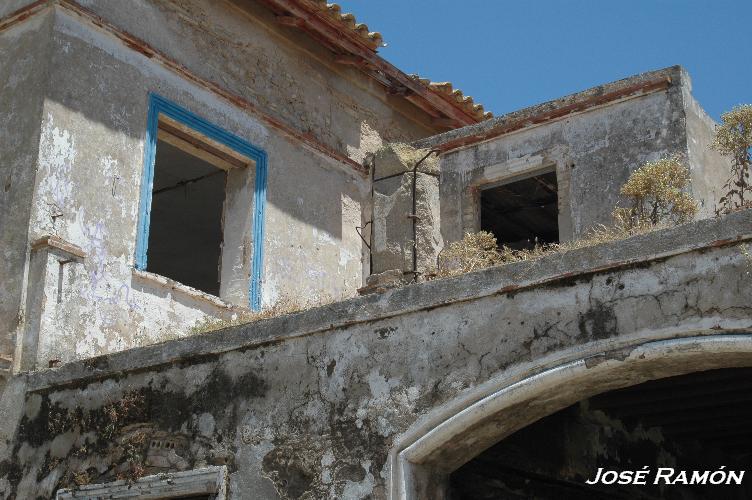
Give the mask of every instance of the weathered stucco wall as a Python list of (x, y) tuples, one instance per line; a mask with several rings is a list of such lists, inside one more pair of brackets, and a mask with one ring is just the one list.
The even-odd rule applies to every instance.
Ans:
[[(582, 92), (583, 97), (594, 96), (656, 78), (671, 78), (668, 88), (630, 96), (535, 126), (536, 113), (544, 114), (577, 100), (578, 94), (511, 114), (529, 119), (528, 125), (518, 130), (445, 153), (441, 157), (441, 225), (445, 241), (459, 240), (465, 232), (480, 230), (480, 192), (483, 188), (546, 168), (555, 167), (559, 186), (559, 220), (560, 240), (565, 241), (580, 236), (595, 225), (612, 223), (611, 214), (619, 197), (619, 190), (631, 172), (647, 161), (675, 154), (687, 160), (692, 171), (691, 192), (703, 203), (698, 218), (713, 215), (712, 205), (717, 198), (727, 164), (720, 157), (704, 150), (713, 132), (712, 121), (699, 108), (689, 93), (689, 83), (683, 68), (673, 67)], [(508, 120), (500, 117), (490, 121), (416, 142), (419, 147), (433, 147), (465, 135), (470, 136)]]
[[(353, 295), (364, 278), (363, 243), (355, 230), (368, 216), (371, 190), (365, 175), (340, 160), (298, 142), (285, 129), (315, 138), (341, 156), (360, 161), (386, 139), (411, 140), (434, 132), (411, 107), (355, 70), (335, 65), (326, 50), (275, 23), (266, 10), (223, 3), (152, 1), (126, 2), (81, 2), (86, 15), (64, 5), (47, 6), (2, 35), (10, 40), (46, 20), (48, 36), (36, 38), (34, 45), (13, 42), (1, 55), (19, 68), (7, 76), (6, 86), (18, 86), (18, 79), (35, 64), (41, 68), (16, 91), (2, 92), (9, 110), (25, 106), (15, 130), (30, 142), (15, 141), (11, 170), (25, 176), (13, 181), (12, 206), (20, 208), (6, 227), (18, 228), (7, 248), (9, 303), (3, 302), (3, 320), (12, 332), (18, 313), (28, 242), (53, 234), (81, 248), (87, 255), (82, 261), (63, 264), (51, 253), (32, 259), (36, 267), (28, 272), (40, 281), (27, 283), (34, 293), (25, 306), (33, 317), (22, 326), (24, 354), (17, 362), (27, 369), (183, 336), (206, 317), (231, 318), (234, 306), (247, 304), (252, 242), (253, 170), (230, 197), (248, 202), (226, 217), (226, 227), (232, 227), (232, 240), (226, 242), (221, 295), (224, 303), (153, 276), (133, 271), (149, 92), (156, 92), (265, 150), (269, 158), (267, 186), (262, 301), (267, 307), (282, 299), (301, 303), (341, 299)], [(117, 30), (134, 35), (196, 77), (189, 78), (112, 35)], [(199, 84), (203, 78), (285, 124), (281, 129)], [(48, 58), (49, 64), (33, 63), (36, 52)], [(33, 166), (37, 154), (36, 179)]]
[[(143, 147), (149, 91), (157, 92), (264, 148), (280, 148), (270, 138), (268, 130), (253, 118), (207, 92), (186, 82), (62, 10), (56, 10), (50, 76), (42, 117), (37, 180), (31, 218), (30, 241), (51, 233), (81, 247), (87, 254), (82, 263), (66, 264), (60, 285), (55, 278), (47, 280), (38, 334), (30, 318), (24, 337), (39, 339), (37, 349), (25, 352), (23, 367), (45, 366), (50, 359), (65, 360), (89, 356), (163, 339), (167, 328), (186, 334), (191, 325), (208, 314), (218, 314), (223, 308), (184, 292), (139, 279), (133, 272), (137, 221), (143, 166)], [(44, 274), (57, 275), (57, 261), (51, 260), (40, 264), (48, 269)], [(243, 207), (232, 216), (250, 220), (250, 207)], [(241, 276), (250, 274), (241, 266), (237, 272)], [(250, 234), (250, 224), (246, 224), (245, 233)], [(30, 282), (32, 288), (40, 282)]]
[(688, 162), (691, 174), (692, 191), (694, 195), (700, 202), (699, 217), (707, 217), (714, 216), (718, 206), (718, 201), (724, 194), (723, 184), (730, 178), (731, 160), (721, 155), (710, 147), (713, 141), (716, 123), (704, 110), (691, 94), (691, 81), (686, 72), (682, 72), (683, 83), (682, 87), (687, 136)]
[(52, 15), (38, 17), (25, 24), (13, 27), (0, 33), (0, 94), (0, 108), (3, 117), (0, 121), (0, 236), (0, 345), (0, 356), (12, 355), (15, 345), (13, 334), (18, 324), (24, 286), (23, 281), (28, 249), (28, 232), (36, 170), (35, 166), (37, 158), (45, 83), (49, 75), (48, 64), (50, 53), (50, 35), (52, 27)]
[[(105, 481), (128, 468), (127, 456), (145, 456), (147, 471), (160, 470), (149, 449), (150, 436), (169, 436), (187, 443), (178, 450), (184, 468), (222, 462), (231, 466), (231, 498), (385, 498), (400, 474), (390, 456), (441, 423), (489, 395), (500, 378), (508, 384), (576, 360), (584, 374), (574, 383), (555, 385), (502, 426), (492, 420), (485, 426), (460, 425), (465, 434), (434, 453), (455, 467), (503, 435), (591, 394), (599, 384), (614, 388), (662, 376), (723, 365), (752, 364), (751, 351), (709, 354), (688, 363), (681, 350), (667, 347), (645, 372), (628, 369), (645, 357), (637, 346), (685, 337), (698, 345), (720, 339), (750, 337), (752, 322), (748, 300), (752, 276), (739, 244), (752, 238), (752, 213), (747, 211), (613, 243), (372, 295), (293, 315), (90, 360), (15, 378), (3, 402), (4, 433), (13, 437), (0, 466), (4, 494), (21, 498), (45, 497), (83, 471), (91, 482)], [(432, 483), (440, 488), (443, 470)], [(620, 373), (608, 377), (604, 367)]]

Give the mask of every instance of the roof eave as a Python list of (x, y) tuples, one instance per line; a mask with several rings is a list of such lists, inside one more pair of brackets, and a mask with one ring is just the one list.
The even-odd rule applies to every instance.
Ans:
[(363, 36), (351, 29), (344, 29), (341, 24), (317, 8), (317, 2), (310, 0), (259, 0), (275, 13), (280, 24), (303, 31), (335, 53), (335, 62), (356, 67), (385, 86), (390, 94), (402, 96), (431, 116), (435, 127), (455, 128), (477, 123), (485, 119), (467, 112), (461, 102), (453, 102), (452, 99), (412, 78), (378, 55), (376, 51), (376, 44), (366, 42)]

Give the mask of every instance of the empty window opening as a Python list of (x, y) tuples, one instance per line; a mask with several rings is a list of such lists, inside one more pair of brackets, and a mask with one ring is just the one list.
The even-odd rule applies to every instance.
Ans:
[(558, 189), (556, 173), (552, 171), (535, 175), (524, 179), (485, 189), (481, 193), (481, 230), (493, 233), (497, 239), (498, 244), (514, 249), (532, 249), (536, 244), (557, 243), (559, 239), (558, 214)]
[(223, 148), (196, 136), (177, 124), (165, 121), (160, 118), (156, 147), (146, 270), (172, 279), (189, 286), (213, 295), (220, 295), (220, 271), (223, 234), (223, 216), (228, 169), (249, 164), (230, 154)]

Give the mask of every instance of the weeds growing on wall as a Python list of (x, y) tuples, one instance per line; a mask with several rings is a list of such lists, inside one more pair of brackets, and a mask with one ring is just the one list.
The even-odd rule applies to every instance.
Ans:
[(498, 247), (495, 235), (484, 231), (466, 234), (462, 240), (450, 243), (440, 254), (435, 272), (430, 274), (428, 278), (439, 278), (457, 275), (497, 265), (534, 260), (543, 256), (620, 240), (657, 229), (677, 225), (691, 220), (697, 211), (697, 203), (688, 193), (684, 192), (689, 183), (689, 171), (678, 158), (672, 157), (646, 163), (635, 171), (621, 189), (621, 194), (629, 200), (629, 207), (616, 207), (613, 213), (614, 222), (611, 226), (599, 225), (587, 232), (584, 237), (564, 243), (539, 245), (531, 249), (513, 250), (504, 246)]
[(273, 306), (265, 308), (260, 311), (243, 310), (238, 312), (230, 319), (207, 318), (195, 324), (191, 329), (190, 334), (196, 334), (205, 333), (274, 317), (293, 313), (327, 304), (333, 302), (329, 297), (321, 296), (304, 301), (287, 296), (282, 296)]
[[(496, 248), (496, 239), (494, 235), (484, 231), (466, 234), (462, 240), (450, 243), (441, 253), (439, 257), (439, 263), (435, 271), (426, 276), (430, 279), (449, 277), (493, 266), (535, 260), (544, 256), (597, 245), (603, 243), (621, 240), (634, 235), (641, 234), (654, 230), (657, 226), (640, 225), (629, 229), (617, 225), (611, 226), (599, 225), (588, 232), (585, 237), (562, 243), (538, 245), (531, 249), (514, 250), (504, 246)], [(488, 250), (488, 241), (493, 241), (494, 249)], [(483, 245), (478, 244), (482, 241)]]
[(116, 476), (118, 480), (126, 480), (131, 483), (146, 475), (145, 458), (148, 445), (147, 433), (142, 431), (134, 434), (122, 443), (123, 455), (126, 467), (122, 470)]
[(739, 209), (752, 207), (752, 186), (750, 182), (750, 170), (752, 166), (752, 105), (741, 105), (722, 115), (722, 124), (717, 127), (715, 137), (711, 147), (723, 155), (729, 157), (732, 161), (731, 176), (724, 186), (724, 196), (719, 200), (720, 206), (717, 211), (718, 214), (729, 213)]

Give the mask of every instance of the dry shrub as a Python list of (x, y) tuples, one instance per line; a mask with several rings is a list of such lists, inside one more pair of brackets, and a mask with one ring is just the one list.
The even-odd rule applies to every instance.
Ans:
[(697, 203), (685, 190), (690, 181), (690, 173), (678, 157), (668, 157), (656, 161), (648, 162), (633, 172), (621, 189), (621, 194), (631, 200), (631, 206), (626, 208), (618, 207), (614, 210), (613, 215), (616, 225), (628, 230), (665, 224), (674, 225), (687, 222), (693, 218), (698, 209)]
[(728, 213), (739, 209), (752, 207), (752, 185), (750, 185), (750, 169), (752, 165), (752, 105), (741, 105), (722, 115), (722, 124), (717, 127), (714, 140), (711, 147), (723, 155), (729, 157), (732, 161), (731, 176), (724, 186), (725, 194), (719, 201), (720, 205), (717, 214)]
[(325, 296), (320, 296), (304, 301), (285, 295), (284, 294), (273, 306), (265, 308), (260, 311), (242, 310), (236, 313), (229, 319), (221, 319), (208, 317), (194, 325), (191, 329), (191, 334), (197, 334), (210, 332), (239, 325), (302, 311), (327, 304), (332, 302), (333, 300)]
[(440, 277), (465, 273), (504, 263), (498, 250), (496, 238), (492, 233), (481, 231), (476, 233), (467, 233), (462, 240), (453, 242), (443, 249), (438, 258), (438, 270), (435, 274)]
[(77, 471), (71, 470), (67, 470), (60, 479), (58, 486), (72, 491), (77, 491), (83, 486), (90, 484), (92, 482), (92, 478), (88, 470), (81, 470)]

